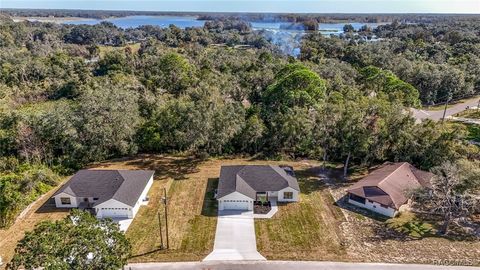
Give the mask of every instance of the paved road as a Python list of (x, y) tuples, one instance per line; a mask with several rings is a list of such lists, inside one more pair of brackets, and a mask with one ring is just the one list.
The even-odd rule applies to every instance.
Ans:
[(254, 224), (253, 211), (219, 211), (214, 246), (214, 250), (203, 261), (216, 261), (239, 260), (267, 260), (256, 250), (256, 241)]
[[(417, 109), (411, 108), (413, 115), (417, 120), (430, 119), (437, 121), (441, 119), (442, 119), (444, 110), (437, 110), (433, 111)], [(476, 107), (478, 104), (479, 97), (476, 97), (457, 104), (447, 109), (446, 113), (446, 117), (459, 113), (463, 111), (468, 107)]]
[(155, 263), (131, 264), (125, 267), (125, 270), (164, 270), (162, 269), (175, 270), (179, 269), (186, 270), (241, 270), (245, 269), (266, 270), (475, 270), (480, 269), (479, 267), (447, 266), (422, 265), (406, 264), (377, 264), (355, 263), (325, 262), (311, 262), (299, 261), (295, 262), (291, 261), (279, 261), (247, 262), (232, 261), (228, 262), (192, 262), (170, 263)]

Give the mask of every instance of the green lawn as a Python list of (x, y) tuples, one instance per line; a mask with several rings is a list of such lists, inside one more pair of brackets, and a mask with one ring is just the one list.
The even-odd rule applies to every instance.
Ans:
[[(168, 158), (157, 157), (155, 161), (148, 164), (148, 168), (165, 173), (164, 178), (155, 181), (149, 194), (150, 200), (149, 205), (141, 208), (127, 232), (127, 236), (131, 241), (133, 248), (133, 256), (130, 261), (134, 262), (157, 261), (185, 261), (200, 260), (210, 253), (213, 248), (216, 224), (216, 202), (213, 198), (213, 191), (216, 187), (218, 181), (214, 177), (218, 177), (217, 168), (211, 166), (209, 161), (204, 165), (199, 161), (187, 157), (173, 159), (168, 162)], [(163, 204), (160, 203), (164, 187), (168, 188), (169, 249), (165, 250), (160, 250), (160, 240), (158, 212), (162, 221), (164, 242), (166, 233), (165, 228)]]
[(339, 223), (344, 219), (343, 215), (339, 208), (334, 205), (334, 200), (324, 185), (315, 177), (306, 172), (297, 173), (301, 191), (300, 202), (279, 205), (279, 210), (275, 216), (271, 219), (255, 220), (255, 226), (257, 241), (257, 247), (260, 253), (269, 259), (280, 260), (342, 260), (347, 253), (341, 244), (342, 240), (338, 228)]

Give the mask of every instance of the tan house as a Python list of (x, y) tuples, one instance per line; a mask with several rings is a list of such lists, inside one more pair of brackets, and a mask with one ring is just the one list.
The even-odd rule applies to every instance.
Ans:
[(353, 185), (347, 190), (348, 196), (348, 202), (355, 205), (389, 217), (395, 216), (401, 206), (407, 203), (408, 199), (405, 194), (410, 190), (418, 188), (431, 188), (430, 180), (433, 176), (432, 173), (420, 170), (405, 161), (398, 163), (388, 163), (375, 170), (358, 182)]

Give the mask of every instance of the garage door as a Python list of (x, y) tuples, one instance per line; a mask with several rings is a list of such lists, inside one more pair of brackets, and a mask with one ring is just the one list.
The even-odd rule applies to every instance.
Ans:
[(128, 209), (124, 208), (103, 208), (101, 209), (102, 215), (102, 217), (128, 217), (128, 213), (129, 213)]
[(225, 200), (224, 202), (223, 200), (223, 205), (224, 209), (235, 210), (248, 210), (248, 205), (249, 207), (250, 202), (242, 200)]

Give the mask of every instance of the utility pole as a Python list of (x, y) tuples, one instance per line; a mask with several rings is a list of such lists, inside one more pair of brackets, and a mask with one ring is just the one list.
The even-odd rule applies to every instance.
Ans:
[(479, 98), (477, 106), (477, 110), (480, 110), (480, 100)]
[(160, 212), (158, 209), (157, 213), (159, 224), (160, 241), (161, 241), (160, 249), (164, 249), (163, 236), (162, 229), (162, 225)]
[(166, 237), (166, 248), (169, 249), (169, 242), (168, 225), (168, 218), (167, 203), (168, 203), (167, 199), (167, 195), (166, 188), (164, 188), (164, 195), (163, 199), (165, 214), (165, 219)]
[(448, 101), (449, 103), (451, 96), (450, 98), (450, 93), (445, 104), (444, 112), (443, 113), (442, 121), (443, 123), (446, 115), (446, 111), (448, 106)]

